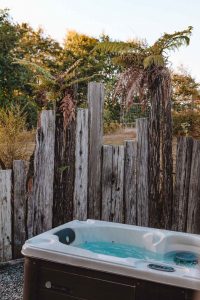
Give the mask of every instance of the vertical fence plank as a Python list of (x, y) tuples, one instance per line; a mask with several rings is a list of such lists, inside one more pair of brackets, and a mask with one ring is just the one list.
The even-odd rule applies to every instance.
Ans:
[(137, 208), (136, 187), (136, 169), (137, 147), (137, 142), (133, 141), (125, 141), (125, 153), (124, 174), (124, 191), (125, 213), (125, 223), (128, 224), (136, 224), (137, 220)]
[(124, 205), (123, 201), (124, 181), (124, 146), (113, 146), (113, 160), (112, 181), (112, 208), (111, 213), (112, 221), (121, 223), (124, 222)]
[(199, 234), (200, 232), (200, 181), (199, 183), (200, 175), (200, 141), (194, 140), (193, 144), (192, 159), (191, 171), (189, 188), (188, 207), (188, 212), (187, 219), (188, 217), (187, 224), (187, 232)]
[(11, 234), (12, 229), (11, 222), (11, 199), (12, 171), (10, 170), (0, 170), (0, 262), (6, 261), (12, 259)]
[(25, 228), (26, 216), (26, 177), (27, 173), (26, 169), (26, 165), (25, 161), (19, 160), (17, 160), (13, 162), (13, 199), (14, 197), (13, 204), (13, 258), (17, 258), (21, 257), (21, 249), (26, 239), (26, 232)]
[(33, 189), (34, 171), (34, 151), (30, 158), (28, 166), (26, 182), (26, 225), (25, 223), (26, 229), (26, 234), (27, 238), (29, 238), (33, 237), (34, 233), (33, 230), (34, 216), (33, 211), (34, 213), (34, 208)]
[(76, 138), (75, 163), (75, 176), (74, 199), (74, 218), (81, 220), (87, 220), (87, 209), (88, 187), (88, 109), (78, 109), (77, 114)]
[(99, 83), (89, 83), (88, 90), (89, 119), (89, 166), (88, 197), (89, 202), (88, 205), (88, 214), (90, 218), (100, 219), (101, 209), (101, 153), (102, 149), (103, 129), (103, 116), (104, 94), (104, 88), (103, 84)]
[(34, 162), (34, 184), (33, 188), (34, 210), (34, 233), (35, 235), (40, 233), (51, 228), (52, 226), (52, 216), (53, 194), (54, 163), (54, 155), (55, 133), (55, 112), (48, 110), (50, 111), (42, 111), (40, 118), (40, 126), (37, 131), (36, 138), (36, 144)]
[(103, 148), (102, 167), (102, 212), (101, 219), (105, 221), (110, 221), (110, 217), (112, 198), (112, 161), (113, 153), (112, 146), (108, 145), (104, 145)]
[(143, 226), (148, 226), (149, 217), (148, 184), (148, 148), (149, 150), (148, 143), (148, 120), (144, 118), (136, 119), (137, 137), (137, 179), (136, 183), (137, 189), (137, 221), (138, 225)]
[(177, 144), (176, 167), (176, 173), (174, 193), (173, 217), (173, 230), (182, 231), (186, 231), (187, 223), (188, 204), (189, 190), (191, 170), (193, 139), (190, 137), (179, 137)]
[(102, 220), (117, 222), (124, 222), (124, 204), (123, 200), (124, 178), (124, 146), (113, 146), (103, 145), (103, 154), (102, 177)]

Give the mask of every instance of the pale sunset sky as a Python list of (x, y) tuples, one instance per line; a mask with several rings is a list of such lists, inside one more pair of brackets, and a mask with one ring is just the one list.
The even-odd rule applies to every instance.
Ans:
[(133, 38), (143, 38), (152, 43), (165, 32), (170, 33), (185, 29), (190, 25), (194, 27), (193, 35), (191, 39), (191, 43), (188, 48), (182, 47), (177, 53), (171, 53), (170, 58), (173, 68), (175, 69), (182, 64), (191, 74), (195, 78), (200, 82), (200, 0), (120, 0), (25, 0), (0, 0), (0, 8), (9, 8), (11, 15), (16, 22), (27, 22), (36, 29), (40, 26), (50, 35), (61, 43), (64, 39), (67, 30), (73, 30), (97, 37), (103, 32), (109, 35), (112, 39), (125, 40)]

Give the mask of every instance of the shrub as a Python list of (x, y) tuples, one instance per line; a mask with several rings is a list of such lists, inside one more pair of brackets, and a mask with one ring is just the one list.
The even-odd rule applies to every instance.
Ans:
[(32, 133), (27, 132), (26, 127), (26, 115), (22, 112), (18, 106), (13, 106), (8, 110), (0, 109), (0, 158), (2, 166), (8, 168), (12, 168), (13, 160), (26, 159), (28, 158), (27, 145), (27, 140), (32, 139)]
[(113, 119), (113, 115), (111, 110), (109, 109), (105, 109), (104, 112), (104, 125), (103, 123), (104, 129), (104, 134), (110, 134), (116, 131), (121, 128), (121, 125), (118, 120)]
[(200, 111), (196, 110), (184, 110), (186, 111), (174, 112), (173, 113), (173, 131), (174, 135), (182, 135), (191, 136), (195, 138), (200, 139)]
[(121, 124), (116, 121), (112, 121), (114, 122), (104, 122), (104, 134), (110, 134), (115, 132), (121, 128)]

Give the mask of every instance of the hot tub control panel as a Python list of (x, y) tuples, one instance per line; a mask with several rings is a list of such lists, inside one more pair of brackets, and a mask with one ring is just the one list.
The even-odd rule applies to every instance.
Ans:
[(159, 264), (148, 264), (148, 267), (151, 269), (160, 271), (171, 272), (175, 272), (175, 269), (172, 267)]

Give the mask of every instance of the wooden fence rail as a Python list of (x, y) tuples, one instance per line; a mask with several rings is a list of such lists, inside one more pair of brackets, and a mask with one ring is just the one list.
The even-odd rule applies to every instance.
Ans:
[[(102, 141), (103, 135), (103, 85), (91, 82), (88, 89), (88, 109), (77, 109), (75, 147), (71, 147), (74, 151), (74, 166), (75, 172), (74, 187), (70, 189), (70, 196), (63, 197), (63, 207), (59, 207), (58, 211), (63, 210), (67, 216), (71, 216), (75, 219), (84, 220), (88, 218), (93, 218), (136, 225), (149, 226), (158, 211), (153, 211), (149, 200), (151, 171), (148, 166), (149, 158), (149, 148), (148, 119), (138, 119), (136, 123), (137, 139), (133, 141), (125, 141), (124, 145), (103, 145)], [(53, 218), (59, 221), (59, 215), (54, 216), (57, 199), (54, 192), (55, 182), (55, 149), (58, 149), (55, 126), (56, 122), (54, 111), (42, 111), (36, 137), (36, 148), (34, 154), (34, 175), (30, 177), (27, 163), (23, 161), (14, 161), (12, 170), (0, 170), (0, 262), (20, 257), (20, 250), (25, 240), (52, 227)], [(191, 138), (181, 137), (177, 143), (176, 174), (174, 182), (174, 199), (172, 215), (173, 224), (171, 229), (196, 233), (200, 233), (200, 141), (195, 141)], [(65, 166), (61, 164), (56, 166), (56, 173), (60, 169), (59, 177), (62, 183), (67, 182), (65, 177), (70, 173), (62, 171)], [(64, 152), (61, 157), (66, 157)]]

